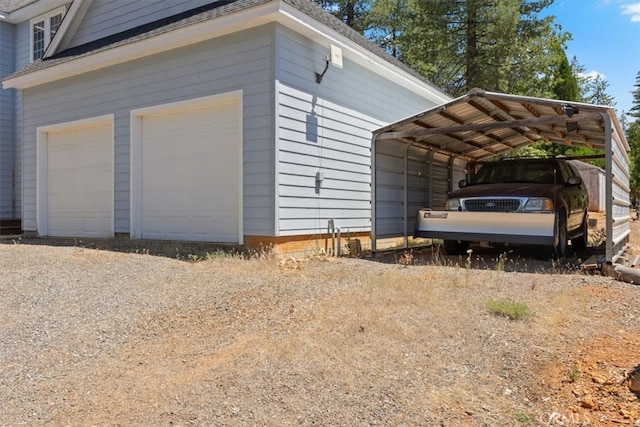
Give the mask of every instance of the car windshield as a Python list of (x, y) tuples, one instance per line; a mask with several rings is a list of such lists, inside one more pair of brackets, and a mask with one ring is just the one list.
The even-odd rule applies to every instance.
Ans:
[(552, 184), (558, 184), (562, 183), (562, 175), (554, 162), (542, 161), (502, 161), (504, 162), (487, 163), (480, 169), (470, 182), (471, 185), (477, 184), (500, 183), (529, 183)]

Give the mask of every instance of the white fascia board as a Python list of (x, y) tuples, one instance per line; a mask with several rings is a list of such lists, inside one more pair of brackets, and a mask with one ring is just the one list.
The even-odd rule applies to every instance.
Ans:
[(210, 20), (180, 28), (135, 42), (111, 48), (76, 59), (72, 59), (47, 68), (11, 78), (3, 80), (3, 89), (11, 88), (24, 89), (66, 78), (72, 77), (89, 72), (178, 48), (246, 29), (252, 28), (276, 20), (279, 5), (275, 2), (248, 9), (217, 19)]
[(5, 21), (14, 24), (16, 24), (27, 21), (33, 18), (46, 13), (59, 7), (67, 5), (72, 0), (55, 0), (51, 1), (37, 1), (13, 12), (9, 14), (5, 14)]
[(281, 9), (277, 19), (279, 23), (317, 42), (325, 42), (327, 46), (327, 54), (332, 44), (342, 48), (344, 56), (361, 66), (419, 94), (424, 97), (432, 100), (437, 104), (449, 102), (452, 98), (435, 87), (424, 82), (359, 45), (346, 37), (323, 25), (286, 3), (281, 2)]

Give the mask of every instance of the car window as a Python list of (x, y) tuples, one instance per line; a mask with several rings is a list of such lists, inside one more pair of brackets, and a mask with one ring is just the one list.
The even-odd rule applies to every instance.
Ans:
[(581, 176), (575, 165), (574, 165), (570, 163), (566, 163), (569, 173), (569, 176), (575, 176), (579, 177)]
[(558, 181), (557, 171), (552, 163), (544, 162), (526, 163), (520, 165), (520, 181), (526, 182), (537, 183), (552, 184)]
[(569, 178), (576, 175), (575, 171), (570, 164), (562, 161), (561, 161), (559, 162), (558, 163), (560, 168), (564, 176), (564, 182), (567, 182)]
[(507, 165), (503, 163), (489, 163), (482, 166), (478, 172), (473, 178), (471, 182), (472, 184), (493, 183), (503, 183), (512, 181), (513, 177), (511, 168), (507, 167)]
[(499, 183), (536, 183), (549, 184), (565, 182), (566, 170), (564, 174), (556, 166), (556, 162), (538, 161), (507, 161), (503, 162), (489, 163), (484, 165), (472, 179), (470, 184)]

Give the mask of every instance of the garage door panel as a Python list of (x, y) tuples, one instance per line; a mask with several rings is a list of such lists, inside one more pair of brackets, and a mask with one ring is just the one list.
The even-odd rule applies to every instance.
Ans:
[(242, 146), (238, 102), (213, 104), (189, 111), (176, 111), (142, 117), (142, 197), (141, 204), (142, 216), (141, 233), (143, 238), (207, 241), (235, 243), (239, 242), (241, 191), (240, 184), (241, 152)]
[[(225, 217), (212, 218), (207, 212), (207, 215), (186, 217), (180, 212), (173, 216), (168, 216), (165, 212), (160, 216), (155, 216), (149, 215), (145, 217), (145, 238), (194, 241), (234, 242), (237, 238), (237, 232), (235, 228), (237, 225), (237, 220), (235, 212)], [(167, 219), (171, 225), (171, 230), (167, 230)], [(194, 228), (204, 231), (200, 233), (194, 232)], [(208, 230), (218, 230), (216, 231), (206, 231)]]
[(47, 135), (47, 169), (46, 207), (47, 234), (51, 236), (80, 237), (111, 237), (113, 232), (113, 145), (110, 123), (97, 126), (73, 130), (52, 132)]
[[(177, 212), (189, 213), (206, 212), (211, 212), (212, 198), (226, 198), (231, 203), (237, 204), (238, 201), (237, 192), (232, 193), (228, 187), (224, 187), (216, 191), (215, 187), (205, 187), (201, 188), (178, 188), (146, 191), (144, 209), (149, 214), (154, 214), (158, 215), (162, 212), (174, 214)], [(225, 212), (222, 208), (215, 211), (219, 213)], [(232, 211), (237, 213), (237, 209)]]

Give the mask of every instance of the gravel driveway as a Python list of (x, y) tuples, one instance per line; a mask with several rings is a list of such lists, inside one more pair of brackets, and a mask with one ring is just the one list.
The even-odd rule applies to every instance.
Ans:
[[(615, 339), (627, 359), (613, 363), (600, 354), (601, 362), (619, 376), (640, 362), (639, 288), (604, 277), (553, 273), (536, 274), (459, 266), (403, 265), (351, 259), (278, 262), (269, 258), (243, 260), (236, 257), (217, 257), (199, 262), (187, 262), (166, 257), (62, 246), (2, 244), (0, 248), (0, 425), (365, 425), (536, 425), (549, 414), (588, 410), (580, 404), (590, 379), (584, 366), (584, 383), (567, 384), (575, 393), (565, 393), (566, 371), (585, 351), (588, 340)], [(531, 309), (531, 316), (520, 322), (489, 314), (485, 301), (498, 298), (522, 301)], [(638, 405), (637, 397), (619, 390), (616, 410)], [(611, 346), (611, 341), (598, 341), (601, 346)]]

